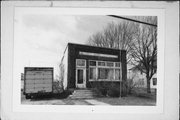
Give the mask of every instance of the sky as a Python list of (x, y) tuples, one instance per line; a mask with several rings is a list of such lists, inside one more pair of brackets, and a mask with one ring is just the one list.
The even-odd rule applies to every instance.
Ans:
[(24, 67), (54, 67), (54, 71), (55, 75), (58, 74), (59, 69), (58, 68), (61, 58), (66, 46), (69, 42), (73, 43), (86, 44), (89, 37), (93, 34), (97, 32), (101, 31), (106, 27), (108, 23), (113, 22), (117, 23), (121, 20), (107, 16), (103, 15), (64, 15), (52, 14), (48, 13), (46, 14), (40, 13), (36, 12), (25, 13), (21, 14), (17, 12), (15, 13), (14, 22), (14, 63), (15, 67), (19, 74), (24, 72)]

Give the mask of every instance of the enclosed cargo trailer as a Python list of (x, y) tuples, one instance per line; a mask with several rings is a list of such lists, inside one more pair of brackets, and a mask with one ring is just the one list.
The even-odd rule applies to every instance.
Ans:
[(31, 98), (35, 96), (41, 95), (45, 95), (52, 94), (53, 90), (53, 84), (52, 86), (53, 82), (53, 68), (45, 67), (25, 67), (24, 70), (24, 94), (28, 100), (28, 98)]

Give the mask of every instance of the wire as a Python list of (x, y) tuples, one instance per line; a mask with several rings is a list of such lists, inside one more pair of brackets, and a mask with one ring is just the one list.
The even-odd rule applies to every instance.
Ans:
[(113, 15), (106, 15), (108, 16), (117, 18), (124, 19), (126, 20), (135, 22), (148, 25), (152, 26), (157, 27), (157, 25), (149, 23), (136, 20), (132, 19), (119, 16)]

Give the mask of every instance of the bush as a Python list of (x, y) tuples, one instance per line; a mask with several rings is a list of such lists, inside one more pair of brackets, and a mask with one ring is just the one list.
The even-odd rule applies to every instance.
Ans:
[(91, 87), (94, 88), (95, 92), (103, 96), (115, 97), (119, 97), (120, 95), (120, 84), (116, 82), (107, 81), (109, 82), (106, 81), (104, 82), (105, 81), (101, 81), (99, 82), (94, 83), (92, 84), (91, 82)]
[(61, 95), (61, 97), (66, 98), (70, 95), (72, 94), (72, 92), (68, 90), (64, 90)]
[(136, 87), (138, 83), (136, 81), (135, 83), (133, 79), (127, 79), (126, 84), (125, 82), (127, 91), (128, 94), (132, 94), (133, 91)]
[(118, 89), (118, 88), (114, 86), (115, 87), (110, 87), (108, 91), (107, 90), (107, 95), (110, 97), (119, 97), (120, 95), (120, 89)]
[(103, 96), (107, 96), (107, 83), (102, 81), (100, 82), (96, 82), (91, 84), (91, 87), (95, 89), (93, 90), (98, 94)]
[(63, 87), (61, 83), (62, 82), (57, 81), (53, 81), (53, 93), (62, 93), (63, 91)]
[(68, 90), (64, 90), (63, 92), (59, 93), (54, 93), (54, 97), (58, 99), (62, 99), (67, 98), (71, 93), (72, 95), (72, 92)]
[(100, 93), (104, 96), (108, 95), (107, 94), (107, 89), (102, 87), (103, 88), (99, 88)]

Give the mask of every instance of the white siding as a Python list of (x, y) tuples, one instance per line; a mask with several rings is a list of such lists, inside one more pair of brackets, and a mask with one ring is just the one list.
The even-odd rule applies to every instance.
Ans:
[[(136, 82), (140, 82), (142, 80), (144, 84), (139, 85), (138, 87), (142, 87), (146, 88), (147, 87), (146, 74), (144, 73), (141, 74), (139, 71), (134, 72), (130, 71), (128, 71), (128, 76), (127, 77), (128, 79), (132, 79), (133, 77), (133, 81)], [(157, 78), (157, 76), (155, 73), (151, 79), (150, 83), (150, 87), (154, 89), (155, 87), (156, 89), (156, 85), (153, 85), (153, 78)]]
[[(157, 85), (153, 85), (153, 78), (157, 78), (157, 76), (158, 75), (154, 74), (151, 80), (151, 88), (156, 88)], [(157, 81), (156, 82), (157, 84)]]
[(64, 63), (64, 78), (63, 83), (64, 89), (67, 89), (67, 80), (68, 82), (67, 77), (68, 63), (68, 48), (67, 48), (65, 53), (64, 56), (63, 65)]

